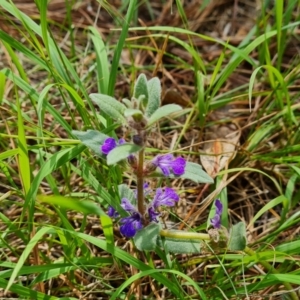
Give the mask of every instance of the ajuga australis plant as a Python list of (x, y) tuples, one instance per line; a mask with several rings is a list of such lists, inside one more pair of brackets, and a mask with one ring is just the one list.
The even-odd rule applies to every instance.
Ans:
[[(92, 101), (99, 106), (100, 110), (120, 126), (125, 126), (130, 129), (131, 139), (126, 141), (123, 137), (118, 139), (95, 130), (90, 130), (85, 132), (73, 131), (74, 135), (78, 137), (85, 145), (89, 147), (97, 154), (105, 158), (108, 165), (112, 165), (126, 161), (127, 171), (132, 172), (136, 181), (136, 189), (125, 194), (130, 196), (120, 195), (121, 202), (119, 207), (108, 206), (107, 214), (118, 222), (121, 234), (127, 238), (133, 238), (136, 246), (139, 250), (153, 250), (158, 246), (166, 245), (169, 251), (176, 252), (199, 252), (201, 243), (205, 240), (219, 247), (220, 243), (236, 250), (243, 249), (246, 245), (243, 225), (239, 224), (239, 231), (243, 234), (236, 235), (237, 230), (232, 230), (235, 236), (230, 236), (221, 223), (221, 216), (223, 212), (223, 206), (220, 200), (215, 201), (210, 214), (207, 227), (208, 233), (189, 232), (164, 228), (160, 219), (162, 210), (172, 207), (178, 202), (179, 197), (177, 189), (166, 186), (151, 189), (147, 181), (154, 177), (179, 178), (191, 180), (197, 183), (213, 183), (213, 179), (198, 164), (186, 161), (184, 157), (170, 153), (153, 157), (149, 160), (145, 160), (145, 151), (149, 134), (161, 119), (182, 109), (179, 105), (169, 104), (161, 107), (161, 87), (159, 79), (155, 77), (149, 80), (141, 73), (134, 86), (134, 91), (131, 100), (125, 99), (120, 102), (112, 97), (102, 94), (90, 94)], [(131, 189), (122, 183), (122, 191)], [(100, 142), (95, 146), (95, 140)]]

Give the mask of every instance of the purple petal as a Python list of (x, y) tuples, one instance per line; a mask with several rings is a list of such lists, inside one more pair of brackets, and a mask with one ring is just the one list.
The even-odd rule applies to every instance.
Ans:
[(126, 143), (125, 139), (121, 138), (120, 137), (119, 142), (118, 144), (121, 145)]
[(172, 163), (173, 155), (171, 154), (168, 154), (164, 155), (157, 155), (157, 156), (153, 158), (152, 163), (157, 167), (162, 169), (163, 168), (170, 168)]
[(155, 157), (152, 161), (152, 163), (158, 167), (165, 166), (169, 167), (172, 161), (173, 157), (173, 155), (171, 154), (168, 154), (164, 155), (159, 155)]
[(172, 199), (177, 202), (179, 200), (179, 196), (178, 195), (175, 191), (174, 189), (167, 187), (165, 189), (165, 196)]
[(126, 198), (123, 198), (121, 201), (121, 207), (126, 211), (130, 213), (134, 213), (138, 211), (137, 210), (135, 206)]
[(215, 202), (215, 216), (211, 219), (210, 220), (211, 224), (215, 229), (219, 229), (221, 226), (221, 217), (223, 209), (223, 206), (220, 200), (218, 198)]
[(223, 210), (223, 206), (221, 201), (218, 199), (217, 198), (215, 202), (216, 210), (216, 214), (217, 214), (221, 215)]
[(157, 217), (161, 214), (157, 212), (156, 212), (154, 208), (152, 206), (148, 208), (148, 214), (150, 222), (158, 222)]
[(160, 168), (164, 175), (165, 176), (169, 176), (170, 174), (170, 170), (169, 170), (172, 166), (172, 162), (173, 156), (172, 154), (168, 154), (166, 155), (159, 155), (155, 157), (152, 161), (152, 162), (155, 166)]
[(172, 154), (168, 154), (164, 155), (159, 155), (154, 158), (151, 162), (152, 162), (152, 164), (161, 169), (161, 170), (165, 176), (169, 176), (171, 172), (175, 174), (173, 175), (179, 176), (183, 174), (184, 174), (185, 170), (186, 162), (184, 158), (180, 157), (179, 157), (175, 159), (174, 158)]
[(101, 149), (102, 153), (107, 155), (110, 151), (114, 149), (117, 145), (116, 140), (110, 137), (106, 139), (101, 147)]
[(111, 206), (108, 207), (108, 211), (107, 213), (109, 217), (113, 218), (117, 218), (119, 215), (117, 211)]
[(160, 206), (174, 206), (175, 204), (179, 199), (179, 197), (175, 191), (171, 188), (166, 187), (164, 191), (160, 188), (157, 189), (156, 194), (153, 200), (152, 205), (154, 208), (155, 209)]
[(159, 166), (161, 170), (164, 175), (165, 177), (166, 175), (166, 177), (170, 175), (169, 167), (161, 166)]
[(123, 236), (130, 238), (134, 236), (138, 230), (142, 229), (143, 225), (142, 224), (142, 219), (140, 214), (139, 213), (135, 213), (131, 216), (127, 217), (121, 219), (120, 222), (122, 224), (120, 227), (120, 231)]
[(179, 176), (184, 174), (185, 171), (186, 161), (184, 158), (180, 157), (179, 157), (174, 160), (173, 160), (172, 164), (172, 168), (174, 175), (175, 175)]
[(219, 229), (221, 226), (221, 224), (220, 215), (216, 214), (212, 219), (210, 219), (211, 224), (215, 229)]

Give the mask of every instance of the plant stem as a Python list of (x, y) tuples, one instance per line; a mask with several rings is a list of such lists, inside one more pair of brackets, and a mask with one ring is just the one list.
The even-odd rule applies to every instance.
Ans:
[[(279, 274), (279, 272), (270, 264), (266, 261), (260, 261), (259, 258), (259, 254), (248, 247), (247, 246), (244, 250), (244, 252), (250, 256), (257, 256), (258, 258), (259, 263), (268, 271), (273, 274)], [(296, 300), (299, 299), (296, 293), (293, 288), (290, 284), (289, 282), (282, 282), (282, 283), (286, 289), (290, 292), (290, 296), (292, 300)]]
[(192, 232), (188, 232), (177, 230), (161, 230), (160, 233), (161, 236), (169, 238), (173, 238), (177, 239), (188, 240), (192, 239), (195, 240), (210, 240), (210, 238), (209, 234)]
[(138, 159), (137, 178), (137, 198), (138, 210), (141, 215), (144, 216), (144, 178), (143, 174), (144, 160), (144, 148), (139, 152)]

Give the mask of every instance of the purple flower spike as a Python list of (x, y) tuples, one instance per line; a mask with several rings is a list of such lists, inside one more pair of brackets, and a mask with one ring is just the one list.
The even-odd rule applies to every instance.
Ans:
[(175, 204), (179, 199), (179, 197), (175, 191), (171, 188), (166, 187), (164, 190), (160, 188), (157, 189), (156, 194), (153, 200), (151, 205), (155, 210), (160, 206), (174, 206)]
[(221, 217), (223, 209), (223, 206), (220, 200), (218, 198), (215, 202), (215, 208), (216, 206), (215, 215), (212, 219), (210, 219), (211, 224), (215, 229), (219, 229), (221, 226)]
[(184, 158), (180, 157), (179, 157), (175, 159), (174, 158), (172, 154), (167, 154), (165, 155), (159, 155), (155, 157), (152, 161), (152, 164), (160, 168), (162, 172), (165, 176), (169, 176), (171, 172), (175, 174), (173, 175), (179, 176), (183, 174), (184, 174), (185, 170), (186, 162)]
[(101, 149), (102, 153), (107, 155), (112, 150), (118, 145), (121, 145), (125, 143), (125, 141), (122, 137), (117, 144), (116, 140), (113, 138), (110, 137), (106, 139), (105, 140), (103, 144), (100, 149)]
[(142, 229), (143, 225), (142, 224), (142, 219), (141, 215), (137, 212), (136, 212), (132, 214), (133, 215), (121, 219), (120, 222), (122, 224), (120, 227), (120, 231), (122, 235), (128, 238), (130, 238), (134, 236), (138, 230)]

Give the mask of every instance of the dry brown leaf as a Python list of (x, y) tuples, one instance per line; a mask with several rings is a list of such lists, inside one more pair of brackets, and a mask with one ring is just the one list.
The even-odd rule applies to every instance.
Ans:
[(228, 127), (222, 126), (221, 128), (215, 129), (217, 130), (214, 136), (218, 136), (215, 139), (206, 143), (203, 150), (206, 154), (200, 155), (201, 162), (203, 167), (210, 176), (214, 178), (221, 170), (228, 166), (229, 162), (233, 159), (236, 153), (236, 147), (238, 143), (240, 135), (238, 131), (230, 133), (226, 135), (223, 134), (229, 131)]

